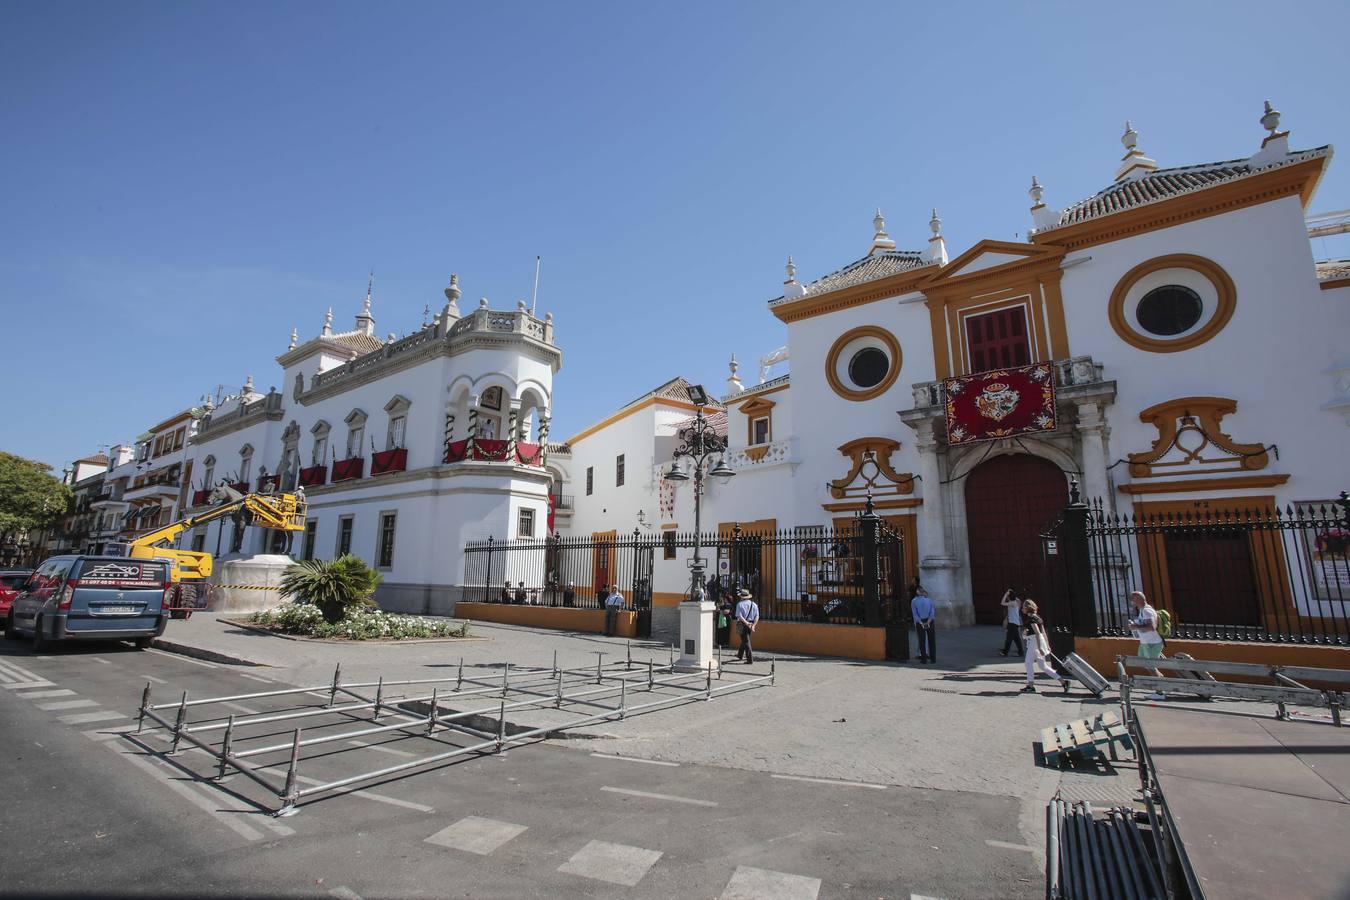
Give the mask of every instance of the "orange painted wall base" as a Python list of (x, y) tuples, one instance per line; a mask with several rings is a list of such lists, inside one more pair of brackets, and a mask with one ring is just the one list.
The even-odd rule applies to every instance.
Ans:
[[(455, 605), (455, 617), (479, 621), (602, 634), (604, 630), (605, 613), (601, 610), (469, 602), (461, 601)], [(636, 637), (636, 612), (619, 612), (616, 628), (619, 637)]]
[[(778, 622), (761, 620), (753, 636), (752, 645), (755, 650), (791, 652), (823, 656), (875, 660), (885, 660), (885, 629), (845, 625), (830, 625), (790, 622)], [(732, 632), (732, 646), (739, 648), (740, 638), (733, 627)]]
[[(1199, 660), (1326, 668), (1350, 670), (1350, 647), (1289, 644), (1276, 644), (1168, 639), (1165, 652), (1169, 656), (1184, 652)], [(1111, 681), (1116, 679), (1116, 656), (1136, 655), (1138, 642), (1129, 638), (1080, 638), (1075, 641), (1077, 653)], [(1222, 676), (1222, 680), (1242, 681), (1238, 676)]]

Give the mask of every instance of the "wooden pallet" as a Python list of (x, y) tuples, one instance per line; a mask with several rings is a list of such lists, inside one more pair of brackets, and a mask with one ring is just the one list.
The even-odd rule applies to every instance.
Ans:
[(1043, 755), (1046, 765), (1062, 766), (1073, 760), (1094, 760), (1105, 757), (1108, 753), (1111, 760), (1118, 760), (1117, 744), (1127, 750), (1133, 751), (1133, 744), (1127, 729), (1114, 712), (1106, 712), (1093, 719), (1082, 719), (1052, 726), (1042, 729), (1041, 736)]

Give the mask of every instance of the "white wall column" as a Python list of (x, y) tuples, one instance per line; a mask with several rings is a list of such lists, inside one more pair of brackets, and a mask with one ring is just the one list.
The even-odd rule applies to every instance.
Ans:
[(1097, 399), (1077, 401), (1077, 420), (1076, 430), (1080, 440), (1082, 476), (1080, 482), (1080, 492), (1085, 501), (1101, 500), (1105, 511), (1110, 512), (1114, 510), (1114, 501), (1107, 473), (1108, 457), (1106, 444), (1108, 432), (1102, 402)]
[(938, 455), (939, 445), (934, 432), (939, 419), (929, 417), (910, 423), (916, 434), (915, 448), (918, 452), (923, 504), (920, 508), (918, 519), (919, 578), (935, 602), (940, 627), (956, 627), (973, 622), (974, 613), (968, 597), (958, 597), (955, 574), (958, 564), (948, 551), (941, 470)]

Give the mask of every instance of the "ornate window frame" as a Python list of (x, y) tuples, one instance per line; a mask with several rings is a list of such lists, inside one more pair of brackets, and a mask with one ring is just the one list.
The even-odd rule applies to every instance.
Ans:
[[(892, 387), (898, 378), (903, 362), (901, 347), (897, 338), (887, 330), (875, 325), (866, 325), (849, 330), (835, 340), (826, 356), (825, 369), (826, 378), (832, 390), (840, 397), (855, 402), (870, 400), (883, 394)], [(851, 386), (841, 379), (838, 372), (842, 356), (845, 350), (859, 341), (873, 339), (872, 347), (880, 344), (889, 357), (890, 367), (886, 375), (878, 384), (866, 389)]]
[[(1111, 295), (1108, 308), (1110, 324), (1118, 336), (1129, 345), (1148, 352), (1169, 353), (1192, 349), (1210, 340), (1226, 326), (1236, 308), (1236, 291), (1234, 282), (1225, 270), (1211, 259), (1191, 254), (1170, 254), (1149, 259), (1128, 271), (1118, 282)], [(1174, 339), (1151, 335), (1134, 328), (1132, 311), (1126, 308), (1131, 299), (1137, 305), (1139, 298), (1132, 298), (1137, 284), (1147, 276), (1169, 269), (1184, 269), (1200, 273), (1214, 291), (1213, 297), (1201, 297), (1207, 307), (1200, 326)]]

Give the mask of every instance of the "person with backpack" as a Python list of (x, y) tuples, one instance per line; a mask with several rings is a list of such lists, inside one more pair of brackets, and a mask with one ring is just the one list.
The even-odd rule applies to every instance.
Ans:
[[(1130, 594), (1130, 601), (1136, 612), (1135, 617), (1130, 620), (1131, 629), (1139, 642), (1137, 653), (1139, 657), (1155, 659), (1163, 657), (1164, 637), (1162, 633), (1161, 618), (1157, 610), (1149, 604), (1144, 593), (1136, 590)], [(1160, 676), (1161, 672), (1155, 668), (1152, 673)], [(1170, 615), (1167, 620), (1170, 632)]]

